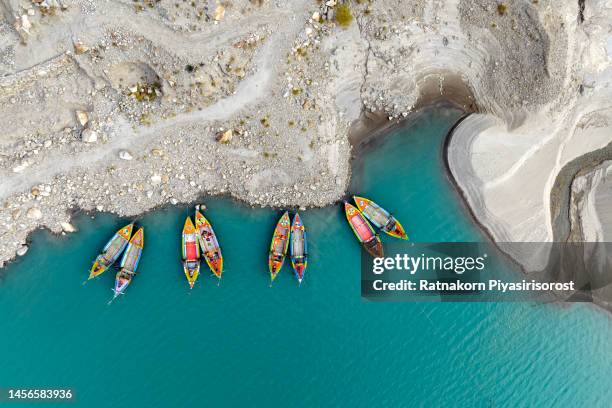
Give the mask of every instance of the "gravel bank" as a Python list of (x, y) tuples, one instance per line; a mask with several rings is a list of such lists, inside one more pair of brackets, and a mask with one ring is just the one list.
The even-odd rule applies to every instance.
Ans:
[[(158, 206), (192, 201), (206, 194), (227, 194), (257, 206), (323, 206), (342, 198), (349, 181), (351, 149), (348, 133), (366, 135), (373, 129), (396, 122), (430, 101), (449, 98), (469, 111), (481, 111), (496, 132), (476, 126), (477, 115), (461, 125), (471, 143), (453, 146), (454, 175), (479, 220), (496, 237), (523, 237), (514, 226), (517, 215), (504, 213), (489, 205), (486, 187), (496, 180), (509, 191), (540, 170), (506, 172), (515, 163), (529, 163), (525, 155), (550, 137), (556, 144), (549, 156), (536, 158), (547, 163), (539, 184), (523, 189), (530, 194), (515, 198), (530, 209), (522, 231), (535, 230), (544, 238), (551, 231), (546, 192), (563, 163), (606, 142), (598, 131), (609, 115), (600, 109), (611, 99), (600, 90), (609, 61), (601, 48), (609, 15), (602, 2), (588, 3), (580, 23), (576, 3), (505, 1), (503, 9), (485, 0), (418, 1), (382, 0), (370, 2), (235, 0), (228, 2), (119, 1), (108, 3), (79, 0), (2, 0), (0, 4), (0, 113), (4, 128), (0, 141), (0, 265), (23, 251), (29, 232), (43, 226), (55, 232), (71, 232), (70, 215), (76, 209), (111, 212), (131, 217)], [(338, 21), (338, 12), (347, 6), (353, 18)], [(562, 137), (578, 129), (583, 133), (581, 138)], [(524, 131), (529, 135), (517, 143), (516, 136)], [(361, 117), (377, 118), (364, 124)]]

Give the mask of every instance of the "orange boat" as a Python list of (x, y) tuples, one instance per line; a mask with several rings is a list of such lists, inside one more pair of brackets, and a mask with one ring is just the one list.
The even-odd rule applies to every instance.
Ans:
[(384, 257), (382, 243), (378, 235), (376, 234), (371, 226), (358, 209), (345, 201), (344, 203), (346, 216), (349, 223), (359, 241), (363, 245), (364, 249), (374, 257)]
[(184, 272), (190, 287), (192, 289), (199, 275), (200, 267), (200, 260), (199, 262), (200, 255), (197, 236), (198, 236), (197, 232), (189, 215), (186, 219), (182, 233), (182, 255)]
[(223, 259), (220, 246), (215, 233), (209, 221), (199, 211), (195, 211), (195, 216), (196, 228), (198, 232), (198, 236), (199, 242), (203, 256), (212, 272), (217, 278), (221, 279), (223, 270)]
[(269, 254), (269, 266), (271, 281), (273, 281), (282, 267), (285, 259), (288, 247), (290, 235), (290, 220), (288, 212), (285, 212), (279, 220), (274, 231)]

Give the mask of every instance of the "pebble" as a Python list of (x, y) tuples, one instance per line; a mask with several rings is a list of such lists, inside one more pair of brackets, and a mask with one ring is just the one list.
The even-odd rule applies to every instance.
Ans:
[(161, 176), (159, 175), (155, 175), (151, 176), (151, 183), (155, 185), (160, 184), (162, 180)]

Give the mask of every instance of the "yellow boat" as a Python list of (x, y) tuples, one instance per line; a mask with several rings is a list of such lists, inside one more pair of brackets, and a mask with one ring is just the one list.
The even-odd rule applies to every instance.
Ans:
[(201, 212), (197, 211), (195, 213), (195, 220), (202, 256), (206, 261), (210, 269), (217, 278), (221, 279), (223, 271), (223, 258), (219, 244), (215, 233), (210, 223)]
[(133, 227), (133, 223), (130, 224), (118, 230), (105, 246), (102, 253), (97, 257), (90, 271), (88, 279), (89, 280), (100, 275), (115, 263), (128, 244), (130, 239)]
[(371, 200), (357, 196), (353, 196), (354, 200), (359, 210), (373, 225), (382, 230), (389, 235), (397, 238), (407, 240), (408, 237), (403, 227), (397, 219), (387, 211)]
[(285, 259), (288, 247), (290, 235), (290, 221), (288, 212), (285, 212), (279, 220), (274, 231), (269, 253), (269, 266), (271, 282), (275, 279), (282, 267)]

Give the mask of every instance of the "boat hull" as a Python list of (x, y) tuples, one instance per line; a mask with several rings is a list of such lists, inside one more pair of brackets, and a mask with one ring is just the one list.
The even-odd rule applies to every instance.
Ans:
[(384, 256), (382, 244), (378, 235), (376, 234), (371, 226), (359, 210), (347, 202), (345, 202), (345, 212), (347, 220), (359, 242), (360, 242), (366, 251), (374, 257), (380, 257)]
[(122, 269), (121, 271), (117, 273), (115, 280), (115, 284), (113, 289), (114, 293), (113, 299), (119, 296), (124, 294), (131, 281), (134, 275), (128, 271)]
[(192, 290), (199, 276), (200, 270), (200, 265), (199, 261), (185, 261), (183, 264), (183, 270), (189, 285)]
[(288, 212), (285, 212), (278, 221), (274, 231), (269, 254), (269, 268), (271, 280), (273, 282), (279, 272), (282, 268), (286, 256), (289, 243), (290, 233), (290, 221)]
[(184, 226), (182, 233), (182, 249), (183, 269), (190, 288), (192, 289), (199, 276), (200, 268), (200, 255), (197, 231), (190, 217), (187, 217)]
[(201, 250), (201, 253), (212, 273), (218, 278), (222, 278), (223, 268), (223, 258), (220, 246), (216, 235), (209, 221), (197, 210), (195, 215), (196, 225), (196, 229), (198, 232), (198, 239)]
[(307, 249), (307, 240), (305, 228), (300, 216), (296, 213), (292, 224), (290, 241), (291, 239), (290, 250), (292, 267), (297, 278), (300, 283), (302, 282), (307, 265), (308, 260)]
[(136, 273), (141, 257), (144, 246), (144, 229), (140, 228), (131, 239), (123, 255), (120, 266), (121, 266), (121, 270), (117, 273), (113, 290), (115, 299), (119, 294), (124, 294)]
[(133, 227), (133, 223), (128, 225), (118, 230), (108, 242), (103, 249), (103, 251), (95, 260), (90, 270), (88, 280), (99, 276), (117, 261), (127, 246), (130, 240)]

